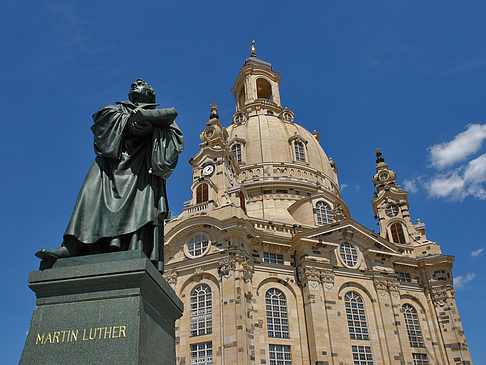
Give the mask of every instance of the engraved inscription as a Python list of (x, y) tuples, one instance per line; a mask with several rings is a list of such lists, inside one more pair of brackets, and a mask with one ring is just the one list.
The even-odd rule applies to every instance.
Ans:
[(84, 341), (92, 341), (122, 338), (126, 338), (127, 326), (123, 325), (117, 326), (95, 327), (94, 328), (74, 329), (62, 330), (45, 332), (36, 334), (35, 343), (37, 345), (53, 344), (73, 342)]

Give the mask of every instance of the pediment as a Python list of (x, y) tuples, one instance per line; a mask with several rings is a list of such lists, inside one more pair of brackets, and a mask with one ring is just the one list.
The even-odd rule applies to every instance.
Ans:
[(294, 237), (294, 241), (305, 241), (319, 245), (324, 245), (335, 246), (344, 241), (350, 241), (359, 246), (361, 251), (365, 254), (368, 252), (370, 253), (394, 256), (401, 256), (399, 248), (394, 244), (386, 240), (371, 230), (352, 220), (348, 219), (347, 220), (337, 223), (304, 231), (299, 233)]

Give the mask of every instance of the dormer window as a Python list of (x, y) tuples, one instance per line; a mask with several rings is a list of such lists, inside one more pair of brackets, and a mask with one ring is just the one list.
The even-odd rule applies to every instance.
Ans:
[(244, 114), (240, 112), (239, 112), (234, 115), (233, 120), (235, 124), (240, 124), (244, 122), (245, 120), (246, 119)]
[(241, 144), (239, 143), (235, 143), (231, 148), (231, 150), (235, 158), (237, 163), (240, 164), (242, 163), (242, 151)]
[(293, 114), (289, 111), (285, 111), (282, 113), (282, 117), (284, 121), (294, 122), (293, 121)]
[(330, 206), (326, 203), (323, 201), (318, 201), (316, 204), (315, 208), (316, 220), (318, 225), (327, 225), (332, 223), (333, 221), (332, 211)]
[(205, 202), (209, 200), (209, 189), (207, 184), (205, 183), (201, 183), (196, 189), (196, 204), (204, 203)]
[(294, 160), (295, 162), (306, 163), (305, 145), (307, 144), (307, 141), (303, 138), (295, 133), (295, 135), (289, 138), (289, 142), (291, 146), (292, 152), (294, 156)]
[(300, 141), (294, 141), (294, 146), (295, 160), (298, 162), (304, 162), (306, 161), (305, 157), (304, 148), (304, 144)]

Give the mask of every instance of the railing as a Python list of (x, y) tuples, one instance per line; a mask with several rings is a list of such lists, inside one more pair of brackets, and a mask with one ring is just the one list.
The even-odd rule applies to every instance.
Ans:
[(185, 207), (184, 206), (183, 211), (186, 215), (191, 216), (199, 214), (205, 214), (209, 209), (213, 207), (213, 201), (208, 201), (206, 202), (201, 203), (191, 206)]

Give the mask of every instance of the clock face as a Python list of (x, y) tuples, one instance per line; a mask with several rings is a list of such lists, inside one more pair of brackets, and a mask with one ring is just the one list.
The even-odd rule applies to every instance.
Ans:
[(387, 172), (384, 172), (380, 174), (379, 177), (380, 180), (383, 181), (387, 180), (389, 175), (388, 174)]
[(204, 176), (209, 176), (213, 174), (214, 170), (214, 165), (210, 164), (208, 164), (203, 168), (202, 172)]

